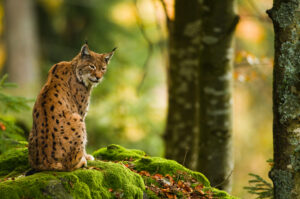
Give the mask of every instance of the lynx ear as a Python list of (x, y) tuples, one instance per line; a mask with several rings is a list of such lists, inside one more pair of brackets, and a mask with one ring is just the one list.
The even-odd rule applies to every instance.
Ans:
[(87, 43), (83, 45), (81, 49), (80, 53), (82, 57), (89, 56), (90, 54), (89, 49)]
[(114, 53), (117, 48), (115, 47), (112, 51), (105, 56), (105, 62), (108, 64), (110, 60), (114, 54)]

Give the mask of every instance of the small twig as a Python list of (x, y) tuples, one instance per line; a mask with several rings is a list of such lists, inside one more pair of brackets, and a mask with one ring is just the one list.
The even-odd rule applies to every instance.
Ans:
[(171, 20), (169, 16), (168, 15), (167, 6), (164, 0), (158, 0), (161, 2), (165, 15), (168, 28), (170, 31)]
[(231, 176), (233, 172), (233, 170), (231, 170), (231, 171), (227, 177), (221, 182), (218, 184), (212, 187), (215, 188), (216, 188), (222, 185), (227, 181), (228, 181)]
[(155, 16), (156, 26), (157, 30), (160, 35), (161, 40), (160, 41), (158, 44), (158, 46), (160, 49), (162, 53), (163, 53), (166, 48), (166, 47), (165, 43), (162, 42), (164, 37), (163, 30), (163, 29), (160, 23), (159, 22), (157, 10), (158, 10), (158, 8), (156, 2), (155, 4), (156, 0), (152, 0), (153, 7), (156, 9), (154, 9), (155, 14), (156, 18)]
[[(188, 148), (186, 148), (186, 149), (183, 161), (182, 165), (184, 166), (186, 159), (188, 151)], [(180, 176), (180, 173), (177, 177), (176, 181), (178, 181)]]
[(185, 164), (186, 159), (188, 151), (188, 148), (186, 148), (186, 149), (183, 161), (182, 165), (185, 166), (184, 164)]

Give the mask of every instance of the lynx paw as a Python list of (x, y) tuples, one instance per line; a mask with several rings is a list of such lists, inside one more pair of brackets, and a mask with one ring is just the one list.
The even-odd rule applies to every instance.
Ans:
[(91, 155), (87, 154), (85, 156), (86, 160), (92, 160), (92, 161), (96, 159)]
[(74, 168), (72, 168), (67, 170), (71, 170), (72, 172), (72, 170), (84, 167), (87, 167), (87, 161), (85, 157), (83, 155), (80, 161)]

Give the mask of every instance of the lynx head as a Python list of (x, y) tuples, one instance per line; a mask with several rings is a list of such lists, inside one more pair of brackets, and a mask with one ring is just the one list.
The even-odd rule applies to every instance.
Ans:
[(92, 86), (96, 86), (102, 79), (107, 69), (107, 65), (109, 64), (110, 60), (112, 57), (116, 48), (115, 48), (109, 53), (105, 53), (99, 54), (94, 52), (90, 50), (87, 44), (84, 44), (81, 49), (80, 53), (74, 58), (76, 76), (79, 82), (81, 82), (87, 87)]

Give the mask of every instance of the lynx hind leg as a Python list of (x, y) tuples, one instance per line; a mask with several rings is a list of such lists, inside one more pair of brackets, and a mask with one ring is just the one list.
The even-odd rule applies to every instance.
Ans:
[(52, 170), (61, 171), (65, 170), (62, 164), (63, 163), (56, 162), (58, 163), (53, 163), (48, 166), (50, 167), (43, 170)]
[(39, 171), (52, 171), (50, 170), (59, 171), (64, 171), (65, 169), (62, 163), (56, 162), (58, 163), (51, 163), (46, 165), (44, 164), (37, 165), (32, 168), (36, 170)]
[(81, 118), (81, 116), (76, 113), (72, 113), (74, 114), (70, 114), (70, 116), (68, 119), (69, 123), (65, 130), (65, 136), (69, 137), (68, 138), (67, 141), (68, 149), (69, 147), (68, 152), (65, 159), (64, 160), (64, 164), (67, 170), (73, 170), (87, 165), (87, 162), (85, 150), (86, 137), (85, 132), (85, 125)]

